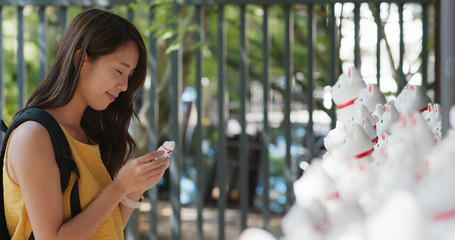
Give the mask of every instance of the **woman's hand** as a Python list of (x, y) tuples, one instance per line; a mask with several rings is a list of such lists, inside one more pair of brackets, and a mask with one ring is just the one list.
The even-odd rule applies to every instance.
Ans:
[(143, 192), (144, 192), (150, 189), (156, 185), (162, 179), (164, 175), (166, 170), (169, 168), (170, 162), (170, 156), (166, 156), (166, 157), (158, 159), (152, 162), (156, 163), (156, 172), (157, 170), (155, 177), (152, 177), (150, 181), (140, 190)]
[(144, 155), (138, 158), (128, 161), (120, 170), (117, 176), (114, 181), (123, 193), (128, 194), (132, 192), (139, 191), (144, 192), (157, 184), (163, 176), (165, 171), (169, 166), (169, 156), (164, 158), (156, 159), (157, 158), (163, 156), (165, 152), (163, 151), (156, 152), (152, 152)]

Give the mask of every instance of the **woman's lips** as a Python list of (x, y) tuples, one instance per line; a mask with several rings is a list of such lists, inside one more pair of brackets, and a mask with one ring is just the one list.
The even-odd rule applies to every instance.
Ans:
[(116, 97), (111, 94), (107, 92), (106, 93), (106, 94), (108, 98), (111, 102), (115, 101)]

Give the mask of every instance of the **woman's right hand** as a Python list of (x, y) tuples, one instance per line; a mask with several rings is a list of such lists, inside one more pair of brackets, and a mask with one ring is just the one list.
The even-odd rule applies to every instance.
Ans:
[(120, 170), (114, 181), (119, 189), (125, 195), (129, 193), (141, 190), (143, 192), (147, 190), (157, 184), (163, 175), (165, 170), (169, 167), (169, 157), (155, 159), (162, 156), (165, 154), (165, 151), (158, 151), (146, 154), (138, 158), (132, 159), (125, 164)]

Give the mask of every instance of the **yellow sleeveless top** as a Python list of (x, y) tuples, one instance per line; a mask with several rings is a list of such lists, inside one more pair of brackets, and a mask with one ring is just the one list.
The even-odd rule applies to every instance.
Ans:
[[(85, 144), (76, 140), (62, 127), (64, 133), (68, 141), (75, 162), (79, 171), (80, 177), (78, 182), (81, 207), (83, 209), (91, 203), (111, 181), (110, 175), (102, 162), (98, 145), (91, 145)], [(27, 240), (32, 230), (22, 195), (19, 186), (13, 182), (8, 173), (6, 168), (7, 150), (4, 157), (3, 178), (5, 213), (8, 230), (13, 240)], [(104, 222), (91, 239), (105, 239), (107, 240), (124, 239), (122, 221), (119, 207), (117, 206), (108, 218)], [(71, 218), (70, 199), (70, 193), (76, 179), (76, 175), (71, 173), (69, 185), (63, 194), (64, 208), (64, 220)]]

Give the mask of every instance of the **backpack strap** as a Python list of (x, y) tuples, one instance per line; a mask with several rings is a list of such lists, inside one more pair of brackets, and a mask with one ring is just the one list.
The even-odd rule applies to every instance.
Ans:
[[(29, 108), (17, 115), (10, 127), (7, 130), (2, 143), (0, 158), (0, 165), (3, 174), (4, 157), (7, 143), (10, 136), (14, 129), (24, 122), (27, 121), (34, 121), (39, 123), (45, 127), (50, 135), (54, 150), (57, 164), (59, 168), (62, 193), (65, 191), (68, 186), (71, 172), (75, 172), (77, 176), (76, 181), (71, 191), (70, 201), (72, 218), (79, 213), (80, 213), (81, 209), (79, 197), (78, 184), (79, 173), (76, 165), (73, 160), (71, 150), (67, 141), (66, 137), (57, 121), (48, 113), (44, 110), (39, 108)], [(3, 182), (3, 177), (0, 177), (0, 185), (1, 189), (0, 194), (0, 239), (10, 239), (10, 237), (6, 225), (6, 221), (4, 209)], [(0, 129), (5, 131), (6, 125), (2, 122), (0, 125)], [(34, 240), (33, 231), (28, 240)]]

